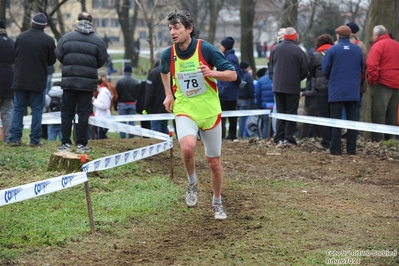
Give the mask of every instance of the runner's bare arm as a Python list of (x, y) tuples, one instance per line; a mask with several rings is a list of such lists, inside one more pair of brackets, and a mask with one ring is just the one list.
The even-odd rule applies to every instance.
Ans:
[(199, 68), (204, 76), (205, 77), (209, 77), (214, 78), (221, 81), (233, 81), (237, 80), (237, 76), (236, 72), (232, 70), (228, 70), (220, 71), (210, 69), (207, 65), (204, 65), (200, 60), (200, 64)]

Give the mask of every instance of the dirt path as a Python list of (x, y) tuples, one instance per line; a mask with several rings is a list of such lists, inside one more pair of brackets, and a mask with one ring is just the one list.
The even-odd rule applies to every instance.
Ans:
[[(189, 209), (185, 206), (183, 194), (167, 219), (152, 215), (138, 220), (132, 219), (131, 225), (119, 229), (117, 235), (99, 231), (94, 235), (82, 236), (78, 242), (70, 242), (65, 248), (47, 248), (22, 258), (14, 265), (225, 265), (321, 265), (331, 258), (326, 252), (333, 250), (399, 250), (399, 203), (398, 192), (399, 186), (398, 147), (385, 147), (365, 142), (359, 143), (357, 155), (330, 156), (318, 151), (311, 141), (307, 140), (300, 146), (276, 151), (273, 143), (255, 141), (223, 142), (223, 163), (226, 175), (223, 192), (223, 199), (228, 217), (226, 221), (214, 221), (210, 206), (212, 194), (208, 169), (201, 144), (197, 151), (197, 174), (200, 179), (200, 199), (197, 207)], [(153, 173), (169, 173), (168, 155), (163, 154), (144, 160), (140, 166), (143, 170), (150, 166)], [(399, 257), (363, 257), (357, 257), (363, 265), (399, 265)], [(185, 188), (186, 179), (176, 142), (174, 150), (176, 162), (174, 182)]]

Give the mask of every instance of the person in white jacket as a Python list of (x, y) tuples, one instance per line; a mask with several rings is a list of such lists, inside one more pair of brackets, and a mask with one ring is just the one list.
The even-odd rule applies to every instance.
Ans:
[[(99, 84), (100, 84), (97, 90), (98, 94), (96, 98), (94, 97), (92, 98), (92, 102), (95, 109), (94, 112), (94, 116), (98, 117), (111, 116), (111, 112), (110, 109), (113, 96), (111, 92), (105, 84), (103, 80), (104, 78), (99, 77)], [(107, 128), (98, 127), (98, 139), (105, 139), (107, 138), (106, 134), (108, 130)]]

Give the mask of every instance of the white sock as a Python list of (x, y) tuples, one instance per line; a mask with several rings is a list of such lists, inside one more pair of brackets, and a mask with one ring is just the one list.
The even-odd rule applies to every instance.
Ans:
[(197, 179), (195, 171), (192, 175), (188, 175), (188, 181), (190, 185), (196, 184), (197, 183)]
[(212, 204), (215, 205), (221, 205), (222, 203), (221, 197), (219, 198), (215, 198), (215, 196), (213, 196), (213, 200)]

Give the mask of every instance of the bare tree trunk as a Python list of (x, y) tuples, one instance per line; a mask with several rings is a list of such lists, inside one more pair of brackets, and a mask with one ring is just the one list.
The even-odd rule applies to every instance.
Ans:
[[(306, 29), (303, 34), (302, 40), (306, 43), (305, 39), (306, 40), (308, 39), (311, 31), (312, 31), (314, 23), (314, 19), (316, 14), (316, 7), (319, 6), (319, 0), (315, 0), (310, 2), (311, 14), (308, 25), (306, 28)], [(307, 42), (312, 43), (312, 42), (314, 38), (312, 38), (312, 41), (307, 41)]]
[(211, 44), (214, 44), (215, 42), (216, 31), (218, 19), (219, 12), (221, 9), (224, 3), (224, 0), (208, 0), (209, 7), (210, 13), (209, 29), (208, 40)]
[[(240, 0), (240, 8), (241, 30), (241, 61), (245, 61), (249, 63), (252, 69), (257, 69), (255, 64), (253, 46), (254, 48), (253, 41), (253, 26), (255, 14), (255, 8), (256, 0)], [(254, 75), (257, 71), (253, 71)]]
[(63, 36), (65, 33), (65, 26), (63, 18), (63, 15), (60, 9), (58, 9), (57, 12), (57, 20), (59, 24), (59, 27), (61, 36)]
[[(64, 28), (63, 25), (62, 15), (60, 9), (60, 7), (68, 1), (69, 0), (62, 0), (61, 2), (57, 2), (60, 0), (55, 0), (55, 4), (53, 10), (52, 10), (47, 14), (48, 20), (48, 25), (51, 29), (57, 41), (61, 38), (65, 31), (61, 31), (61, 32), (57, 29), (56, 22), (59, 22), (60, 24), (60, 30), (61, 28), (61, 24), (63, 29)], [(52, 18), (57, 12), (57, 19), (55, 22)], [(44, 10), (40, 12), (46, 12), (47, 6), (43, 6)]]
[(0, 20), (3, 20), (6, 24), (6, 6), (7, 0), (0, 0)]
[[(125, 50), (124, 59), (128, 59), (132, 60), (132, 66), (137, 68), (138, 62), (138, 60), (133, 60), (138, 57), (134, 49), (134, 29), (132, 30), (130, 26), (129, 9), (130, 1), (128, 0), (122, 0), (120, 1), (116, 1), (115, 7), (117, 12), (118, 16), (119, 23), (121, 27), (122, 33), (124, 37), (124, 44)], [(137, 13), (137, 9), (135, 6), (134, 9), (135, 13)], [(134, 1), (133, 4), (134, 6)]]
[[(384, 25), (393, 36), (397, 40), (399, 40), (399, 19), (397, 15), (399, 12), (399, 0), (385, 1), (387, 0), (372, 0), (369, 11), (367, 25), (365, 31), (366, 32), (365, 37), (366, 35), (365, 43), (370, 50), (370, 44), (372, 41), (372, 33), (374, 26), (379, 25)], [(367, 92), (363, 94), (362, 102), (361, 115), (361, 120), (365, 122), (371, 122), (371, 98), (368, 90)], [(362, 137), (370, 138), (370, 132), (364, 132)]]
[(285, 0), (283, 16), (282, 17), (282, 27), (286, 28), (287, 27), (293, 27), (296, 29), (297, 29), (297, 25), (298, 7), (298, 0)]
[(82, 12), (87, 12), (86, 4), (86, 0), (80, 0), (81, 4), (81, 8)]
[(204, 27), (205, 23), (207, 22), (206, 18), (208, 14), (209, 11), (208, 6), (208, 1), (204, 2), (203, 0), (179, 0), (182, 10), (186, 10), (192, 15), (194, 15), (196, 27), (197, 38), (200, 38), (201, 32)]
[[(134, 35), (137, 23), (138, 13), (138, 6), (134, 1), (133, 3), (134, 8), (133, 13), (133, 15), (131, 19), (131, 34), (133, 42), (133, 44), (135, 44), (135, 41), (139, 41), (138, 40), (134, 40)], [(130, 47), (132, 47), (132, 56), (133, 54), (132, 66), (137, 68), (139, 63), (139, 51), (134, 48), (134, 45)]]
[(28, 0), (23, 2), (24, 12), (23, 20), (22, 25), (21, 32), (25, 31), (29, 29), (30, 29), (31, 25), (31, 13), (33, 9), (32, 2), (33, 4), (34, 0)]
[(146, 8), (145, 1), (143, 0), (136, 0), (140, 5), (144, 15), (144, 18), (146, 22), (148, 30), (149, 37), (148, 42), (149, 42), (150, 54), (150, 58), (151, 68), (153, 68), (155, 64), (154, 59), (154, 32), (153, 34), (154, 28), (154, 14), (157, 7), (158, 1), (159, 0), (155, 0), (151, 12), (149, 12)]

